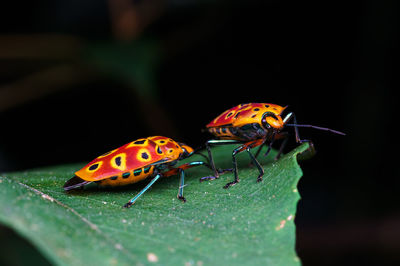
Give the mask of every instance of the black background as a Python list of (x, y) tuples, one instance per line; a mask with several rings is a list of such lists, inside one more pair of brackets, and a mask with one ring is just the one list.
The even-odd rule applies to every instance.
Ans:
[[(399, 86), (397, 77), (398, 47), (398, 2), (381, 0), (324, 2), (310, 1), (152, 1), (161, 6), (136, 35), (123, 38), (114, 32), (109, 2), (87, 1), (4, 2), (0, 12), (0, 98), (0, 173), (44, 166), (87, 161), (105, 152), (135, 139), (152, 135), (167, 135), (195, 147), (201, 145), (210, 137), (200, 130), (223, 111), (240, 103), (265, 102), (287, 105), (289, 110), (295, 112), (299, 122), (333, 128), (348, 133), (345, 137), (311, 129), (301, 129), (301, 137), (313, 140), (318, 152), (314, 158), (301, 164), (305, 174), (298, 185), (301, 196), (296, 219), (297, 229), (297, 251), (304, 265), (394, 265), (400, 261), (400, 214), (398, 206), (399, 171), (396, 165), (397, 124), (395, 88)], [(143, 57), (135, 55), (132, 60), (139, 58), (139, 68), (155, 58), (148, 83), (128, 82), (113, 71), (95, 64), (89, 55), (102, 44), (122, 45), (120, 55), (132, 43), (145, 43), (149, 41), (157, 47), (154, 52), (144, 47)], [(50, 36), (61, 39), (72, 35), (77, 44), (75, 48), (61, 42), (61, 56), (46, 56), (37, 42)], [(55, 85), (46, 79), (24, 86), (27, 77), (52, 69), (64, 74), (63, 67), (77, 72)], [(145, 1), (131, 1), (139, 11)], [(119, 61), (112, 54), (102, 62), (109, 62)], [(24, 56), (35, 53), (34, 48), (45, 56)], [(14, 36), (30, 36), (27, 42)], [(17, 95), (26, 95), (25, 100), (19, 102)], [(3, 238), (12, 233), (3, 228)], [(288, 149), (295, 146), (293, 138)]]

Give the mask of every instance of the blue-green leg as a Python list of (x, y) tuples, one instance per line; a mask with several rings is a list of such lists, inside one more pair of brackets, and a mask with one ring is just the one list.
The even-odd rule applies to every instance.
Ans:
[(186, 202), (186, 200), (183, 195), (184, 182), (185, 172), (184, 174), (184, 169), (187, 169), (195, 166), (204, 165), (210, 168), (210, 166), (206, 163), (202, 161), (193, 161), (195, 162), (190, 162), (182, 165), (177, 168), (179, 168), (180, 182), (177, 198), (183, 201), (184, 202)]
[(179, 169), (180, 179), (179, 187), (178, 192), (177, 198), (180, 200), (183, 200), (181, 201), (186, 202), (186, 200), (183, 195), (184, 181), (185, 174), (183, 169)]
[(136, 202), (138, 198), (148, 190), (162, 175), (159, 172), (150, 182), (148, 185), (133, 198), (127, 203), (122, 207), (128, 208)]

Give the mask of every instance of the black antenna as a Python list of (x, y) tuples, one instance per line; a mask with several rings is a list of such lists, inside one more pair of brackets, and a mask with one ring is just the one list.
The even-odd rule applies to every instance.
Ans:
[(345, 133), (335, 130), (327, 128), (310, 125), (298, 124), (285, 124), (285, 126), (301, 127), (305, 127), (312, 128), (320, 130), (327, 131), (337, 134), (342, 135), (346, 135)]

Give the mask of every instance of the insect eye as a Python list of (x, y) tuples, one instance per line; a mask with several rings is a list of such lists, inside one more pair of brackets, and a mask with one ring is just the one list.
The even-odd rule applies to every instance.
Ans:
[(271, 129), (273, 127), (267, 122), (267, 118), (273, 118), (274, 120), (278, 120), (277, 116), (273, 113), (271, 112), (267, 112), (263, 114), (262, 119), (262, 126), (267, 129)]

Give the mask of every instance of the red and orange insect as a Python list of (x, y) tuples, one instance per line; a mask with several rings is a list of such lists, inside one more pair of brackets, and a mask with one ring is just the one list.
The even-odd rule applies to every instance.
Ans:
[(153, 177), (152, 181), (137, 195), (123, 206), (129, 207), (156, 181), (161, 177), (165, 177), (179, 173), (181, 177), (180, 186), (178, 192), (178, 198), (185, 201), (183, 196), (184, 176), (184, 169), (199, 165), (206, 164), (203, 162), (193, 162), (187, 163), (175, 168), (172, 167), (180, 160), (188, 157), (193, 154), (193, 149), (185, 144), (176, 142), (170, 138), (159, 136), (144, 138), (133, 141), (100, 156), (93, 160), (80, 170), (76, 172), (74, 177), (67, 181), (63, 189), (67, 191), (82, 187), (92, 182), (95, 182), (102, 186), (117, 186), (126, 185), (138, 182), (149, 177)]
[[(249, 103), (236, 106), (225, 111), (220, 115), (214, 119), (206, 126), (208, 131), (218, 139), (207, 141), (206, 146), (210, 161), (211, 166), (214, 171), (214, 176), (205, 177), (200, 180), (214, 179), (219, 177), (219, 173), (216, 169), (212, 156), (210, 145), (241, 144), (240, 146), (233, 150), (232, 156), (234, 177), (234, 181), (227, 183), (223, 188), (227, 188), (239, 182), (237, 171), (236, 155), (240, 152), (247, 151), (252, 161), (257, 167), (259, 171), (258, 182), (262, 181), (264, 171), (256, 158), (260, 152), (260, 148), (254, 156), (250, 150), (267, 142), (268, 146), (267, 154), (268, 154), (274, 141), (278, 139), (284, 139), (278, 153), (277, 157), (278, 159), (286, 143), (288, 133), (282, 130), (287, 126), (293, 126), (295, 130), (296, 142), (300, 143), (304, 141), (299, 138), (298, 127), (309, 127), (317, 129), (329, 131), (338, 134), (344, 135), (344, 133), (330, 129), (309, 125), (301, 125), (297, 123), (294, 113), (290, 113), (282, 118), (282, 114), (286, 108), (275, 104), (267, 103)], [(287, 122), (292, 119), (293, 125)]]

